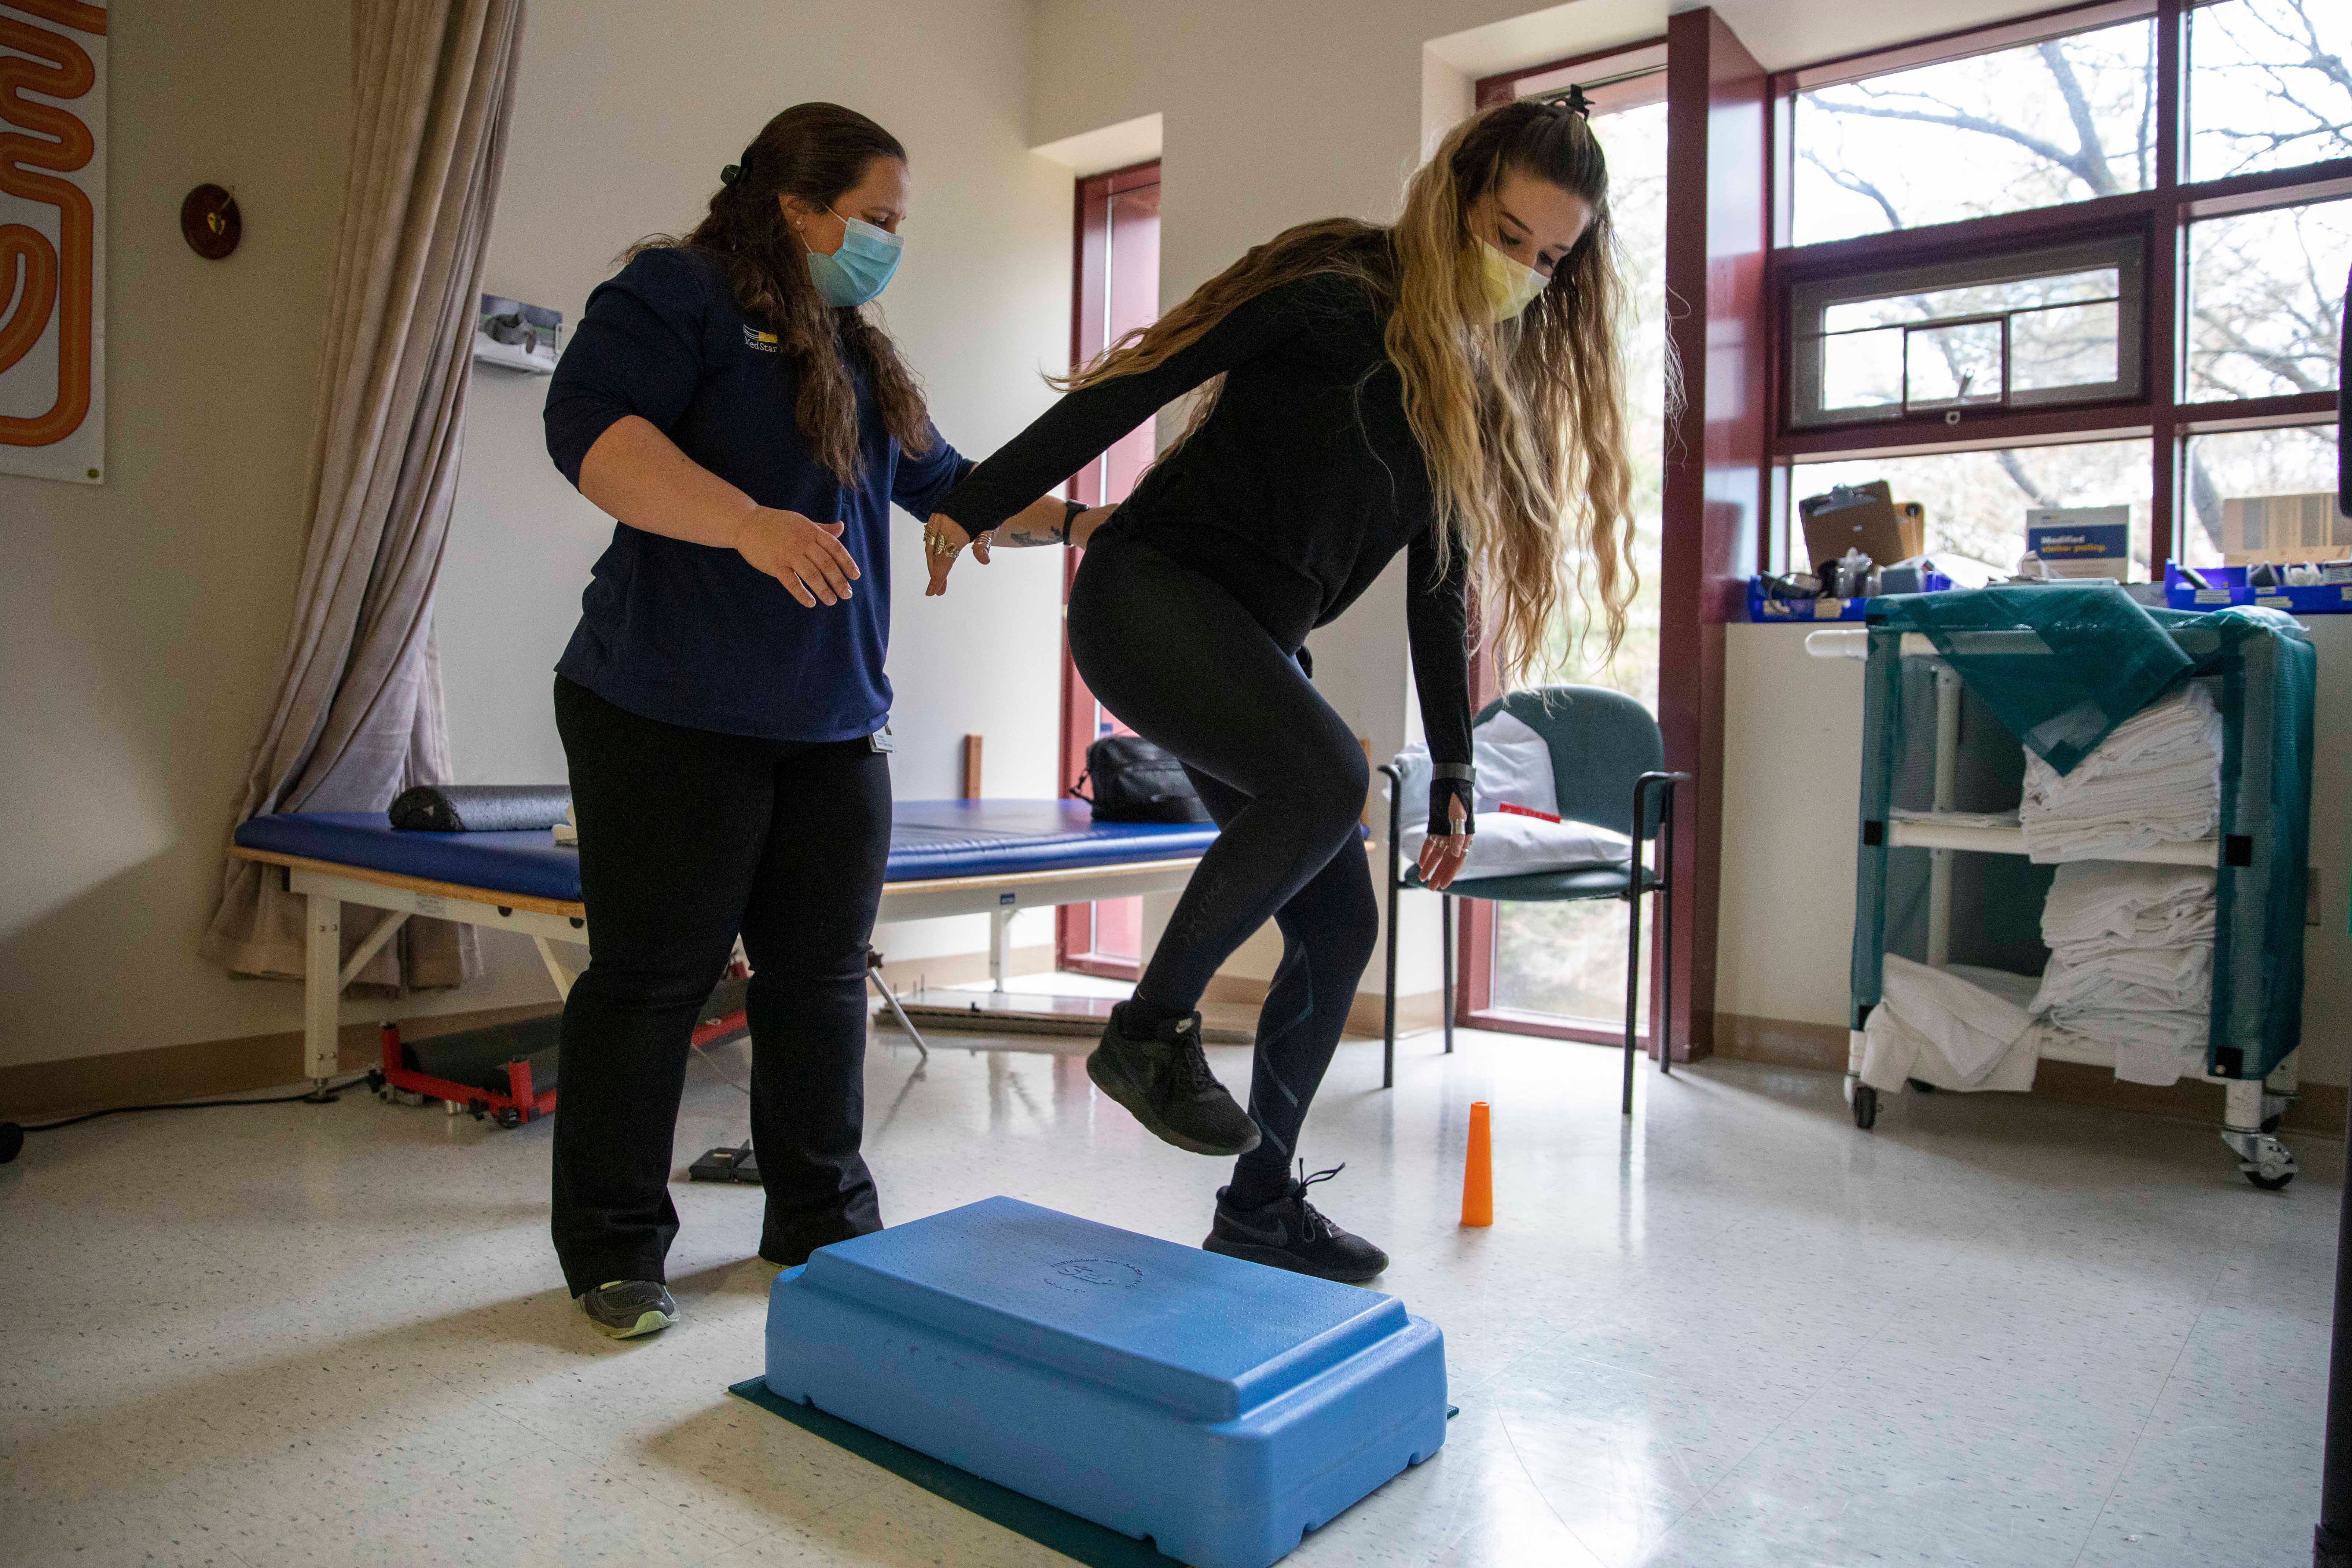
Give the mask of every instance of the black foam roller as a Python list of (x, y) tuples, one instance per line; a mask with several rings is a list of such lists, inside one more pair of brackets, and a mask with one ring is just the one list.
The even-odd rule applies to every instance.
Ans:
[(392, 827), (403, 830), (439, 832), (542, 831), (563, 820), (572, 804), (568, 785), (423, 785), (409, 789), (393, 802), (388, 814)]

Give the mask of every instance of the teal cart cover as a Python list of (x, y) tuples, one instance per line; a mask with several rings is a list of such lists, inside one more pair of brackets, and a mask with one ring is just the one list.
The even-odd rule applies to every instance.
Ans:
[[(2283, 613), (2249, 605), (2200, 614), (2142, 606), (2115, 587), (1994, 588), (1885, 598), (1870, 605), (1852, 990), (1855, 1029), (1881, 998), (1882, 961), (1899, 926), (1904, 890), (1924, 885), (1925, 850), (1892, 848), (1889, 825), (1895, 808), (1928, 806), (1922, 757), (1935, 743), (1933, 682), (1906, 676), (1900, 646), (1905, 633), (1924, 634), (1961, 679), (1967, 698), (2063, 774), (2131, 714), (2189, 679), (2209, 683), (2223, 721), (2216, 948), (2208, 1071), (2224, 1078), (2263, 1078), (2300, 1044), (2315, 654), (2298, 624)], [(1995, 921), (2016, 911), (1987, 910)]]

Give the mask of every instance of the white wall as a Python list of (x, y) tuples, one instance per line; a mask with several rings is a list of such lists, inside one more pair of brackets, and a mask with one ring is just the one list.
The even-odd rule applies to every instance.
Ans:
[[(1723, 889), (1718, 941), (1717, 1008), (1727, 1013), (1843, 1028), (1848, 1016), (1848, 974), (1854, 903), (1853, 862), (1862, 744), (1862, 663), (1812, 659), (1804, 652), (1804, 627), (1736, 624), (1727, 629)], [(2352, 1015), (2352, 935), (2347, 932), (2347, 879), (2352, 876), (2352, 751), (2341, 740), (2352, 728), (2352, 617), (2315, 616), (2306, 621), (2318, 659), (2310, 861), (2316, 869), (2318, 925), (2306, 928), (2303, 1076), (2307, 1081), (2341, 1085), (2352, 1080), (2352, 1059), (2338, 1020)], [(1802, 889), (1803, 920), (1788, 919), (1794, 887)]]
[[(339, 208), (349, 54), (347, 6), (119, 0), (110, 9), (106, 482), (91, 486), (0, 476), (0, 1066), (296, 1026), (299, 1009), (283, 988), (233, 981), (194, 953), (215, 895), (232, 811), (286, 627), (300, 552), (310, 408), (332, 226)], [(227, 261), (203, 261), (179, 237), (177, 214), (184, 192), (205, 181), (232, 187), (244, 212), (244, 244)]]

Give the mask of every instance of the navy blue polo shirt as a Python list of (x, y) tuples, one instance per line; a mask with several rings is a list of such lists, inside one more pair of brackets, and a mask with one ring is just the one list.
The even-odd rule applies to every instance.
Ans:
[(555, 669), (618, 706), (653, 720), (721, 732), (794, 742), (840, 741), (871, 734), (885, 723), (893, 696), (884, 670), (889, 624), (888, 521), (892, 501), (923, 518), (971, 465), (936, 435), (923, 454), (907, 453), (885, 427), (862, 365), (852, 357), (862, 467), (856, 484), (843, 487), (810, 448), (794, 422), (797, 374), (735, 302), (719, 261), (702, 253), (664, 248), (644, 251), (594, 291), (554, 374), (544, 414), (549, 453), (575, 487), (586, 452), (613, 423), (634, 413), (658, 427), (690, 458), (764, 505), (846, 525), (842, 540), (862, 573), (847, 603), (805, 607), (731, 549), (695, 544), (618, 523), (583, 596), (581, 620)]

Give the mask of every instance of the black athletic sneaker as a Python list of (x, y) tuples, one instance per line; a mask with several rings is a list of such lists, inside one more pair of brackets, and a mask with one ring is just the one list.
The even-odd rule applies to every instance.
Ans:
[(679, 1311), (666, 1287), (657, 1281), (611, 1281), (583, 1294), (580, 1300), (593, 1328), (608, 1337), (623, 1339), (650, 1334), (677, 1324)]
[(1180, 1148), (1207, 1155), (1236, 1156), (1257, 1147), (1261, 1135), (1255, 1122), (1209, 1069), (1200, 1046), (1200, 1015), (1196, 1012), (1167, 1022), (1150, 1037), (1139, 1038), (1123, 1032), (1124, 1004), (1114, 1009), (1099, 1046), (1087, 1058), (1091, 1080), (1159, 1138)]
[(1336, 1176), (1345, 1164), (1310, 1176), (1291, 1179), (1283, 1195), (1257, 1208), (1234, 1209), (1226, 1202), (1230, 1188), (1220, 1188), (1213, 1230), (1202, 1245), (1205, 1250), (1340, 1282), (1359, 1283), (1381, 1274), (1390, 1262), (1385, 1253), (1367, 1240), (1338, 1227), (1305, 1199), (1306, 1188)]

